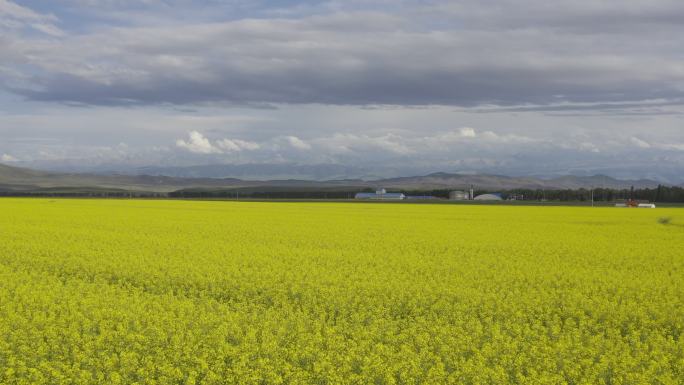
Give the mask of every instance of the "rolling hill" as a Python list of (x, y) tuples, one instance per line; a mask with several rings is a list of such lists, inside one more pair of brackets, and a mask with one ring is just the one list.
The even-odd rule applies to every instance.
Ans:
[(520, 188), (531, 189), (571, 189), (601, 187), (618, 189), (655, 187), (659, 183), (651, 180), (620, 180), (600, 175), (587, 177), (567, 176), (550, 179), (477, 174), (473, 175), (445, 173), (434, 173), (429, 175), (372, 180), (330, 180), (314, 181), (293, 179), (256, 181), (231, 178), (186, 178), (155, 175), (108, 175), (46, 172), (0, 164), (0, 191), (11, 192), (33, 192), (59, 189), (72, 191), (77, 190), (85, 191), (106, 189), (110, 190), (165, 193), (182, 189), (224, 189), (243, 188), (271, 190), (279, 188), (290, 189), (332, 189), (350, 191), (367, 188), (383, 187), (388, 189), (407, 190), (464, 189), (472, 185), (481, 190), (500, 190)]

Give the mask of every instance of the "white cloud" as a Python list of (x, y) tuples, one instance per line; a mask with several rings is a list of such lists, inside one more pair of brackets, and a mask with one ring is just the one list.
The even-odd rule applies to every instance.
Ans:
[(670, 144), (665, 144), (658, 147), (669, 150), (684, 151), (684, 143), (668, 143)]
[(258, 143), (254, 142), (241, 140), (237, 139), (223, 139), (216, 141), (216, 145), (221, 149), (227, 152), (239, 152), (245, 150), (251, 151), (259, 149), (261, 147)]
[(410, 154), (415, 152), (414, 149), (405, 144), (404, 138), (398, 135), (394, 134), (389, 134), (376, 137), (370, 139), (370, 143), (380, 148), (393, 153), (398, 154), (405, 155)]
[(415, 152), (415, 150), (406, 144), (407, 139), (399, 135), (390, 133), (388, 134), (375, 136), (367, 135), (360, 135), (348, 133), (344, 134), (340, 133), (329, 137), (316, 138), (316, 142), (328, 151), (334, 154), (346, 154), (350, 155), (354, 154), (358, 156), (371, 157), (379, 155), (382, 153), (388, 153), (396, 155), (407, 155)]
[(576, 147), (581, 151), (586, 151), (595, 153), (599, 153), (600, 149), (593, 143), (589, 142), (582, 142)]
[(464, 127), (460, 129), (460, 135), (463, 137), (473, 138), (476, 137), (476, 133), (474, 129), (469, 127)]
[(0, 0), (0, 16), (5, 17), (9, 17), (20, 20), (43, 20), (49, 18), (41, 15), (28, 8), (19, 5), (7, 0)]
[(5, 162), (15, 162), (19, 160), (15, 157), (11, 155), (5, 153), (0, 156), (0, 161)]
[(646, 149), (653, 147), (647, 142), (643, 140), (636, 137), (631, 137), (630, 139), (631, 143), (641, 148)]
[(64, 36), (64, 32), (54, 24), (58, 19), (53, 15), (46, 15), (38, 13), (30, 9), (7, 0), (0, 0), (0, 30), (5, 29), (15, 30), (25, 28), (30, 28), (52, 36)]
[(302, 150), (310, 150), (312, 146), (303, 140), (295, 136), (286, 136), (285, 138), (289, 144), (291, 146), (297, 149)]
[(258, 143), (236, 139), (233, 140), (241, 149), (246, 150), (256, 150), (260, 148), (260, 146)]
[(181, 148), (185, 149), (193, 153), (204, 154), (221, 153), (222, 151), (214, 146), (209, 140), (200, 133), (196, 131), (189, 132), (189, 140), (187, 141), (180, 139), (176, 141), (176, 145)]
[[(456, 148), (468, 148), (472, 149), (479, 148), (483, 146), (493, 146), (509, 144), (514, 144), (523, 145), (528, 143), (539, 142), (539, 140), (527, 136), (515, 134), (499, 134), (490, 130), (478, 132), (476, 129), (469, 127), (464, 127), (458, 130), (453, 130), (443, 133), (437, 133), (433, 135), (420, 138), (420, 146), (416, 143), (410, 144), (415, 148), (423, 148), (427, 147), (434, 151), (436, 150), (445, 151)], [(410, 139), (404, 141), (408, 143), (416, 142), (416, 140)]]
[(225, 153), (258, 150), (261, 146), (255, 142), (236, 139), (219, 139), (213, 143), (201, 133), (197, 131), (190, 131), (188, 140), (178, 139), (176, 142), (177, 147), (181, 148), (196, 154), (220, 154)]
[(492, 131), (484, 131), (480, 136), (484, 141), (495, 142), (504, 144), (517, 143), (521, 144), (539, 142), (539, 139), (534, 138), (522, 135), (514, 134), (498, 134)]

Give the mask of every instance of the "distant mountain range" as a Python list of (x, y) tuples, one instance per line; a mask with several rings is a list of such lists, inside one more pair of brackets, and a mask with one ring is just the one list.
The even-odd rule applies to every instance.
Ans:
[[(423, 163), (401, 162), (386, 164), (363, 163), (362, 165), (352, 164), (325, 163), (307, 164), (294, 162), (250, 163), (216, 163), (202, 164), (184, 163), (191, 161), (174, 159), (158, 160), (149, 165), (134, 159), (118, 162), (77, 159), (61, 159), (53, 161), (38, 160), (15, 162), (12, 166), (63, 174), (131, 175), (164, 176), (182, 178), (233, 178), (252, 181), (285, 180), (293, 179), (314, 181), (351, 179), (374, 180), (415, 175), (427, 175), (436, 171), (448, 171), (436, 169), (437, 164), (433, 165)], [(551, 166), (543, 172), (530, 170), (511, 164), (500, 167), (488, 167), (454, 171), (453, 174), (468, 175), (506, 175), (524, 176), (546, 180), (570, 175), (574, 176), (589, 177), (596, 175), (609, 175), (619, 180), (646, 179), (670, 185), (684, 184), (684, 172), (673, 162), (665, 162), (656, 168), (644, 169), (641, 165), (625, 161), (605, 163), (600, 167), (586, 168), (581, 165), (559, 169)]]
[(245, 186), (240, 180), (227, 178), (223, 179), (211, 178), (178, 178), (163, 176), (137, 175), (107, 175), (80, 173), (56, 173), (9, 166), (0, 164), (0, 191), (35, 191), (49, 189), (79, 189), (83, 190), (96, 189), (122, 190), (129, 191), (167, 192), (185, 188), (205, 188), (236, 187)]
[(349, 179), (349, 178), (360, 179), (367, 175), (367, 171), (361, 168), (336, 164), (304, 164), (284, 163), (280, 164), (274, 163), (249, 163), (245, 164), (216, 164), (189, 166), (167, 167), (152, 166), (148, 167), (142, 167), (127, 171), (126, 174), (149, 175), (156, 175), (186, 178), (237, 178), (247, 180), (271, 180), (275, 179), (322, 180)]
[(476, 174), (470, 175), (443, 173), (435, 173), (423, 176), (404, 177), (380, 180), (376, 182), (385, 187), (404, 188), (409, 188), (413, 186), (427, 186), (422, 188), (436, 189), (451, 188), (459, 188), (464, 189), (472, 185), (479, 189), (497, 190), (514, 189), (566, 189), (593, 188), (602, 187), (616, 189), (623, 189), (632, 187), (639, 188), (646, 188), (655, 187), (660, 183), (652, 180), (620, 180), (603, 175), (587, 176), (565, 176), (547, 179), (528, 177), (515, 177), (496, 175)]
[(380, 187), (397, 190), (466, 189), (472, 184), (478, 190), (494, 191), (518, 188), (535, 189), (572, 189), (598, 187), (618, 189), (655, 187), (660, 183), (652, 180), (622, 180), (600, 175), (584, 177), (576, 176), (566, 176), (547, 179), (528, 177), (513, 177), (500, 175), (436, 173), (423, 176), (404, 177), (372, 180), (350, 179), (331, 179), (317, 181), (293, 179), (245, 180), (234, 178), (206, 178), (178, 177), (159, 175), (110, 175), (48, 172), (9, 166), (0, 164), (0, 191), (12, 192), (63, 191), (90, 191), (107, 190), (149, 192), (168, 192), (184, 189), (223, 189), (248, 188), (254, 191), (262, 190), (269, 191), (280, 189), (310, 189), (349, 191)]

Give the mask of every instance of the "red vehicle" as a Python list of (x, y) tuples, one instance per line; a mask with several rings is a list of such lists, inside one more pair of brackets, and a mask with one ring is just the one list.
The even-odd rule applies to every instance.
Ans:
[(635, 199), (634, 198), (634, 186), (631, 186), (630, 192), (630, 196), (629, 198), (626, 202), (627, 207), (638, 207), (639, 202)]

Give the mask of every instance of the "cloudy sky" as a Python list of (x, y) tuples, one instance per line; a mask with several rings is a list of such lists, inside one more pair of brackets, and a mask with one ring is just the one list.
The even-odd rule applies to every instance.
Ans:
[(680, 0), (421, 0), (275, 1), (255, 0), (0, 0), (0, 162), (41, 167), (125, 167), (235, 163), (344, 164), (393, 175), (437, 171), (537, 175), (606, 173), (620, 177), (649, 177), (684, 183), (684, 3)]

